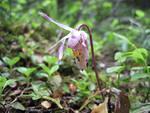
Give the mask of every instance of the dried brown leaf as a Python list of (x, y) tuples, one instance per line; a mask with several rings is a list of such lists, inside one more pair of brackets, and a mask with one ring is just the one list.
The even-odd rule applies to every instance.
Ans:
[(105, 101), (97, 106), (95, 107), (94, 108), (91, 113), (108, 113), (107, 104), (108, 102), (108, 98), (105, 98)]

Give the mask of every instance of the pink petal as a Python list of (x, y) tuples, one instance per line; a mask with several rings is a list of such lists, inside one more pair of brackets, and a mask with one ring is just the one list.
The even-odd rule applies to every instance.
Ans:
[(88, 36), (87, 33), (83, 32), (85, 31), (80, 31), (82, 41), (82, 45), (86, 47), (88, 46), (87, 39)]
[(74, 49), (72, 48), (76, 48), (74, 47), (79, 43), (81, 36), (80, 37), (80, 32), (76, 30), (74, 30), (70, 33), (70, 37), (68, 39), (68, 44), (67, 42), (68, 47)]
[(66, 25), (60, 23), (51, 18), (46, 14), (42, 12), (39, 12), (40, 15), (51, 22), (64, 29), (70, 31), (70, 32), (74, 30), (74, 29)]
[(63, 56), (64, 48), (64, 43), (62, 43), (58, 49), (58, 51), (57, 56), (59, 60), (61, 60)]
[(66, 39), (67, 39), (71, 36), (69, 34), (67, 35), (60, 40), (56, 42), (58, 43), (55, 43), (52, 47), (48, 49), (48, 53), (49, 51), (51, 55), (52, 54), (56, 52), (56, 50), (59, 50), (57, 49), (61, 46), (59, 45), (65, 44)]

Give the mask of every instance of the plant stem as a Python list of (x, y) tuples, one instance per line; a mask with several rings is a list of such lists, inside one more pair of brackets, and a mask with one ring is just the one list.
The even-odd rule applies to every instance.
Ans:
[(117, 84), (118, 89), (120, 85), (120, 73), (118, 73)]
[[(94, 52), (93, 42), (92, 33), (90, 29), (86, 24), (83, 24), (79, 26), (78, 29), (79, 30), (83, 28), (86, 28), (87, 29), (89, 33), (90, 42), (92, 57), (92, 66), (94, 69), (94, 70), (96, 77), (98, 87), (100, 91), (102, 90), (102, 80), (99, 78), (98, 73), (96, 66), (96, 62)], [(102, 93), (101, 93), (102, 95), (103, 100), (104, 98), (104, 97)]]

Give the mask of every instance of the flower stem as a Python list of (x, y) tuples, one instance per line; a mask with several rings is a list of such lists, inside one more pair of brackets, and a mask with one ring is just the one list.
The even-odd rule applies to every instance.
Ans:
[[(92, 66), (94, 69), (94, 70), (96, 77), (98, 87), (100, 91), (102, 90), (102, 81), (99, 77), (98, 72), (96, 67), (96, 63), (94, 51), (93, 42), (92, 33), (90, 29), (86, 24), (83, 24), (79, 26), (78, 29), (79, 30), (83, 28), (86, 28), (87, 29), (89, 33), (90, 42), (92, 57)], [(102, 95), (103, 100), (104, 98), (104, 97), (102, 93), (101, 93)]]

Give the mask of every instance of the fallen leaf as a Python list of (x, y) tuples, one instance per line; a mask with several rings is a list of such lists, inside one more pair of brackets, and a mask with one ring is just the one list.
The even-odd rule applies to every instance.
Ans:
[(61, 109), (63, 109), (62, 105), (60, 103), (60, 99), (59, 98), (55, 99), (47, 96), (45, 96), (41, 98), (49, 100), (53, 102)]
[(94, 108), (91, 113), (108, 113), (107, 104), (108, 102), (108, 98), (105, 98), (105, 101), (97, 106), (95, 107)]
[(41, 104), (44, 108), (49, 109), (51, 107), (51, 103), (47, 101), (42, 101)]

